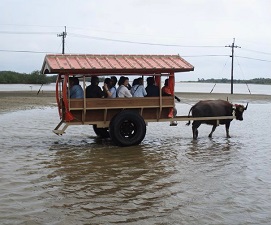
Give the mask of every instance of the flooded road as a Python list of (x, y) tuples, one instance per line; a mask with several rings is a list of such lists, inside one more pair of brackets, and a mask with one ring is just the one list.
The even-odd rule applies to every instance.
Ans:
[[(111, 144), (110, 140), (97, 139), (90, 126), (76, 126), (68, 128), (67, 133), (61, 137), (56, 136), (51, 131), (59, 121), (56, 108), (37, 109), (0, 114), (1, 133), (0, 140), (1, 149), (0, 154), (0, 224), (140, 224), (270, 224), (271, 218), (271, 149), (271, 104), (252, 103), (244, 114), (244, 121), (232, 121), (230, 131), (232, 138), (225, 138), (225, 126), (219, 126), (211, 139), (207, 137), (212, 127), (203, 124), (199, 129), (199, 139), (193, 142), (191, 127), (185, 126), (185, 122), (180, 122), (177, 127), (170, 127), (168, 123), (150, 123), (147, 128), (147, 134), (142, 144), (138, 146), (120, 148)], [(191, 106), (177, 103), (178, 115), (186, 115)]]

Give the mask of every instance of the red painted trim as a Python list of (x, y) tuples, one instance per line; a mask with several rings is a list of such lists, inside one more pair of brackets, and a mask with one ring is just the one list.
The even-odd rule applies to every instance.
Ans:
[(61, 120), (62, 118), (62, 110), (59, 97), (59, 84), (61, 76), (62, 75), (58, 75), (57, 77), (56, 84), (56, 101), (58, 106), (58, 110), (60, 118)]
[(69, 80), (69, 75), (65, 75), (64, 77), (63, 88), (62, 92), (63, 94), (63, 101), (65, 109), (65, 121), (69, 122), (70, 121), (74, 119), (74, 118), (70, 111), (69, 112), (68, 96), (68, 89), (67, 91), (68, 87), (67, 88)]

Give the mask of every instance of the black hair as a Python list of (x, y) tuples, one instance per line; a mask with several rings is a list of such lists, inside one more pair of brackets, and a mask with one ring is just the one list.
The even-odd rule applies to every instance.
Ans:
[(112, 86), (115, 86), (117, 82), (117, 78), (115, 76), (111, 76)]
[(133, 80), (132, 86), (140, 84), (139, 83), (139, 79), (137, 78)]
[(69, 80), (69, 82), (73, 82), (73, 85), (79, 85), (79, 79), (76, 77), (70, 77)]
[(99, 78), (96, 76), (92, 76), (91, 79), (91, 84), (94, 85), (98, 85), (99, 81)]
[(154, 85), (155, 82), (153, 77), (148, 77), (147, 80), (147, 85)]
[(168, 86), (169, 79), (166, 79), (164, 85), (167, 86)]
[(140, 77), (136, 80), (138, 80), (138, 84), (141, 85), (143, 85), (143, 79), (144, 78)]
[(109, 78), (105, 78), (104, 83), (108, 85), (110, 85), (111, 81), (111, 79)]
[(119, 87), (120, 86), (123, 85), (126, 80), (130, 80), (129, 79), (128, 77), (121, 76), (118, 82)]

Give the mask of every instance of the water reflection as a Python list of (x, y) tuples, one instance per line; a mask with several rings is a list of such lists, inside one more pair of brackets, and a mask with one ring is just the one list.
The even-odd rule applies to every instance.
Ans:
[(207, 158), (212, 159), (212, 156), (222, 156), (231, 154), (230, 150), (231, 151), (235, 151), (241, 148), (241, 143), (237, 141), (237, 142), (227, 138), (207, 138), (207, 137), (203, 140), (192, 140), (189, 145), (188, 143), (188, 148), (186, 152), (187, 156), (191, 159), (195, 159), (199, 158), (200, 159), (203, 157), (207, 156)]
[[(153, 210), (150, 215), (147, 211), (157, 206), (157, 200), (166, 197), (169, 193), (168, 188), (175, 184), (168, 180), (172, 174), (172, 171), (168, 169), (169, 164), (164, 162), (164, 154), (146, 152), (145, 146), (137, 146), (121, 148), (109, 146), (104, 147), (97, 144), (88, 144), (77, 146), (71, 145), (67, 146), (55, 145), (51, 146), (50, 151), (56, 151), (55, 159), (47, 166), (55, 171), (48, 176), (51, 180), (57, 177), (61, 177), (61, 183), (58, 187), (58, 191), (51, 194), (58, 198), (61, 196), (62, 200), (53, 205), (53, 208), (64, 207), (69, 210), (71, 214), (78, 210), (82, 210), (91, 213), (96, 222), (127, 222), (135, 219), (138, 221), (145, 218), (152, 217)], [(126, 215), (129, 215), (127, 219), (122, 218)]]

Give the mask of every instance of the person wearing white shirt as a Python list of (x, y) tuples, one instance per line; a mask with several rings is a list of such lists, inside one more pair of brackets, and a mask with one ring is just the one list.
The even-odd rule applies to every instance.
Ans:
[(129, 83), (129, 78), (127, 77), (121, 76), (118, 82), (119, 88), (118, 86), (117, 93), (117, 97), (123, 98), (128, 97), (128, 98), (133, 96), (132, 95), (131, 93), (127, 87)]

